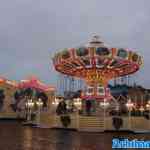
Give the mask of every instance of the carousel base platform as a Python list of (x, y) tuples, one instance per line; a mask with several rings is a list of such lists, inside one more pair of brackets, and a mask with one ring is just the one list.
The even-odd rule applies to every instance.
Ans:
[(37, 128), (48, 129), (52, 129), (50, 127), (44, 124), (36, 124), (36, 125), (32, 127)]
[(57, 116), (52, 116), (52, 119), (49, 120), (49, 125), (51, 128), (60, 129), (66, 129), (64, 130), (74, 129), (80, 132), (124, 132), (136, 134), (145, 133), (150, 133), (150, 125), (149, 127), (150, 120), (144, 119), (146, 118), (139, 116), (141, 117), (132, 117), (131, 120), (131, 129), (129, 129), (129, 119), (127, 116), (123, 116), (122, 118), (123, 122), (123, 126), (118, 130), (116, 130), (113, 124), (112, 118), (114, 117), (109, 116), (105, 117), (105, 120), (103, 117), (95, 116), (88, 116), (74, 115), (70, 115), (71, 122), (69, 126), (66, 128), (63, 127), (60, 117), (60, 116), (55, 115)]
[(65, 128), (61, 127), (62, 128), (56, 127), (50, 128), (53, 130), (58, 130), (71, 131), (79, 131), (75, 128), (67, 128), (63, 127)]
[(10, 112), (0, 112), (0, 119), (17, 119), (18, 117), (16, 113)]
[(36, 124), (31, 121), (26, 121), (21, 124), (24, 126), (36, 126)]
[(138, 131), (132, 131), (136, 134), (150, 134), (150, 130), (136, 130)]
[(30, 121), (25, 121), (21, 123), (23, 124), (21, 125), (25, 126), (29, 126), (35, 128), (41, 128), (50, 129), (50, 127), (44, 124), (34, 123), (36, 122)]

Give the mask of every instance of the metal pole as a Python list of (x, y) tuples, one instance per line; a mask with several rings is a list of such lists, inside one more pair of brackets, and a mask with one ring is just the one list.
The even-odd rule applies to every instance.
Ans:
[(105, 119), (106, 115), (105, 114), (105, 98), (104, 101), (104, 131), (105, 129)]
[(27, 121), (30, 121), (31, 119), (30, 115), (30, 111), (29, 100), (27, 102)]
[(27, 103), (27, 121), (31, 121), (30, 120), (29, 112), (30, 114), (29, 110), (29, 107)]
[(31, 121), (31, 109), (29, 105), (29, 121)]
[(38, 105), (38, 109), (37, 116), (37, 124), (40, 124), (40, 105)]
[(131, 111), (129, 107), (129, 128), (131, 131)]

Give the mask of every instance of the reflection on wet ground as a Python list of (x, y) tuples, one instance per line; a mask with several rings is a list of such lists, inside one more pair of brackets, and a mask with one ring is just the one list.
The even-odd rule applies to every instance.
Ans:
[(35, 128), (23, 126), (20, 123), (7, 121), (0, 121), (0, 150), (111, 150), (112, 142), (112, 138), (115, 137), (127, 138), (131, 139), (148, 140), (150, 139), (150, 134), (140, 134), (136, 135), (131, 133), (89, 133), (70, 131), (59, 130), (45, 129)]

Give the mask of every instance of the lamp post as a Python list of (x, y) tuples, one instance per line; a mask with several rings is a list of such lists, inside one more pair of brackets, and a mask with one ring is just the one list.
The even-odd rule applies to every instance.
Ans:
[(100, 106), (102, 106), (104, 110), (104, 127), (105, 129), (105, 124), (106, 112), (107, 107), (108, 109), (109, 104), (110, 103), (106, 101), (108, 100), (104, 98), (104, 101), (102, 102), (100, 102)]
[(75, 98), (74, 101), (74, 105), (76, 106), (77, 110), (81, 110), (82, 105), (81, 98)]
[(27, 113), (27, 121), (31, 121), (32, 107), (33, 109), (34, 104), (32, 100), (33, 99), (28, 99), (26, 103)]
[(104, 97), (104, 101), (102, 102), (100, 102), (100, 106), (104, 107), (102, 108), (107, 108), (109, 106), (109, 102), (107, 102), (107, 101)]
[(117, 115), (119, 113), (119, 109), (120, 109), (119, 103), (117, 101), (115, 109), (117, 111)]
[(142, 117), (143, 115), (144, 110), (145, 110), (143, 106), (142, 105), (139, 109), (141, 113)]
[(82, 105), (81, 98), (75, 98), (74, 100), (74, 104), (77, 109), (76, 110), (76, 118), (77, 128), (79, 128), (79, 111), (82, 109)]
[(40, 123), (40, 121), (41, 109), (43, 105), (42, 99), (41, 101), (40, 97), (37, 102), (36, 100), (37, 109), (38, 108), (37, 116), (36, 120), (37, 118), (37, 125), (41, 124)]
[(126, 104), (127, 107), (129, 112), (128, 116), (129, 124), (129, 129), (131, 129), (131, 112), (134, 105), (131, 100), (130, 98)]

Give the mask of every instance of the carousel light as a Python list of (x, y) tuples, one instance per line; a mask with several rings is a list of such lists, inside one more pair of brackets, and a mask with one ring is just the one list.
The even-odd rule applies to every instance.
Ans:
[(145, 110), (143, 106), (142, 106), (138, 109), (142, 112), (144, 112), (144, 110)]
[(53, 100), (52, 104), (57, 106), (58, 105), (61, 100), (62, 102), (62, 99), (60, 98), (55, 97), (54, 102)]
[(35, 103), (40, 107), (44, 106), (43, 105), (43, 101), (39, 98), (37, 102)]
[(108, 107), (109, 105), (109, 103), (105, 98), (103, 102), (100, 102), (100, 106), (104, 107)]
[(33, 103), (32, 99), (30, 99), (26, 102), (26, 106), (30, 108), (32, 108), (34, 105), (34, 101)]
[(127, 107), (130, 111), (134, 106), (134, 105), (131, 100), (130, 98), (126, 104)]
[(149, 111), (150, 109), (150, 100), (149, 100), (146, 105), (146, 107)]
[[(150, 100), (149, 100), (146, 105), (146, 107), (149, 112), (149, 119), (150, 117)], [(149, 121), (149, 125), (150, 127), (150, 123)]]

